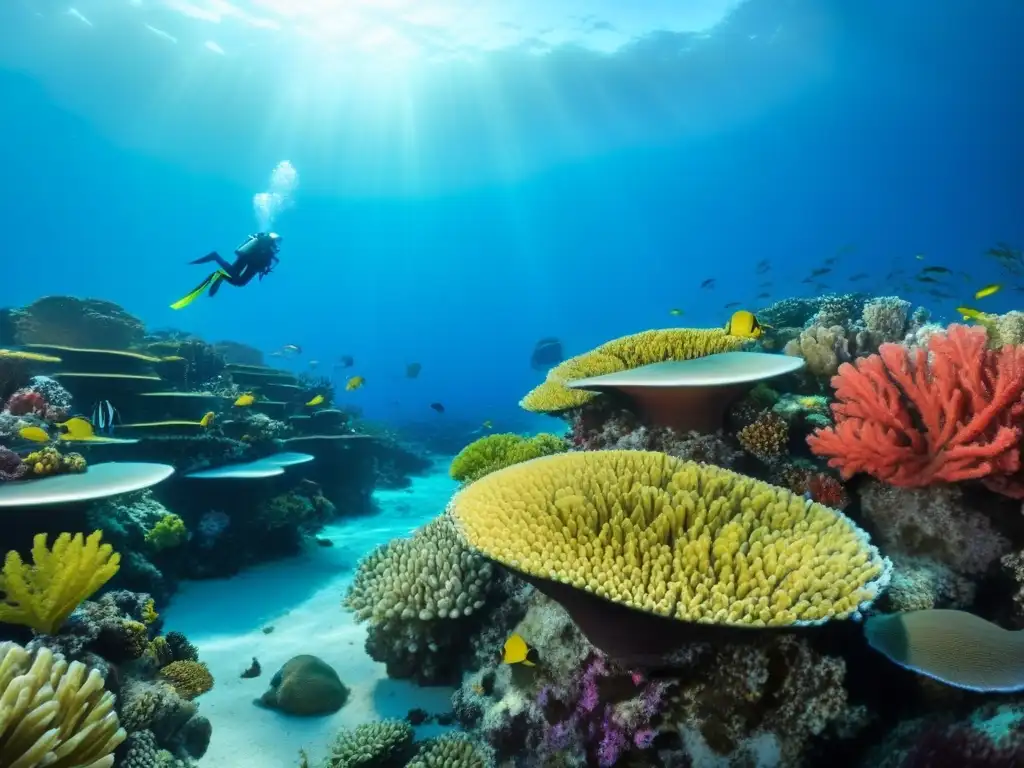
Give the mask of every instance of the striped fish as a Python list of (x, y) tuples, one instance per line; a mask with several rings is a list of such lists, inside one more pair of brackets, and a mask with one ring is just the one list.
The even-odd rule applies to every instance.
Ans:
[(118, 411), (114, 408), (109, 400), (102, 400), (94, 405), (91, 421), (96, 432), (102, 434), (112, 434), (115, 421), (120, 421), (120, 417)]

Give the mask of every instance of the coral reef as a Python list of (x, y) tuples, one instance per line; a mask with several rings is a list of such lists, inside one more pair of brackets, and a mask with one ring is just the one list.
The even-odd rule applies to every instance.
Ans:
[(567, 447), (563, 440), (552, 434), (544, 433), (529, 437), (508, 433), (485, 436), (469, 444), (453, 459), (450, 469), (450, 477), (461, 482), (471, 482), (498, 469), (535, 458), (564, 451)]
[(42, 298), (23, 308), (11, 311), (11, 318), (16, 330), (16, 338), (19, 344), (41, 344), (85, 348), (124, 350), (132, 348), (143, 340), (144, 328), (142, 322), (112, 302), (66, 296), (52, 296)]
[[(330, 753), (322, 764), (322, 768), (401, 768), (413, 754), (413, 730), (406, 722), (395, 720), (383, 720), (378, 722), (359, 725), (352, 729), (341, 731), (331, 747)], [(308, 760), (303, 756), (300, 766), (309, 768)]]
[(361, 561), (351, 587), (345, 597), (344, 605), (355, 613), (357, 620), (370, 622), (367, 650), (371, 657), (387, 664), (388, 674), (394, 677), (414, 677), (421, 682), (442, 682), (457, 674), (459, 658), (468, 648), (468, 637), (481, 621), (480, 613), (496, 590), (497, 581), (490, 563), (461, 544), (451, 518), (441, 516), (415, 532), (411, 538), (395, 540), (376, 549)]
[(787, 343), (784, 349), (785, 354), (803, 357), (811, 374), (818, 377), (832, 377), (842, 363), (850, 361), (852, 357), (845, 329), (840, 325), (830, 326), (814, 325), (809, 328), (802, 330), (797, 338)]

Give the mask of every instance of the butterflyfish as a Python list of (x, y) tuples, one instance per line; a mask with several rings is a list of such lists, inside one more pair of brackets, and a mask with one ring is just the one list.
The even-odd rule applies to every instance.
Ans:
[(47, 431), (37, 426), (22, 427), (18, 432), (19, 436), (27, 440), (34, 442), (49, 442), (50, 437)]
[(977, 291), (974, 295), (974, 299), (981, 299), (992, 295), (998, 292), (1002, 288), (1001, 284), (990, 284)]
[(204, 428), (209, 428), (213, 423), (215, 419), (215, 414), (213, 411), (209, 411), (202, 417), (200, 421), (200, 425)]
[(521, 635), (514, 633), (505, 642), (502, 655), (502, 662), (506, 664), (522, 664), (526, 666), (536, 666), (539, 662), (539, 657), (536, 650), (528, 645)]
[(764, 334), (761, 326), (754, 314), (745, 310), (740, 310), (735, 312), (725, 326), (726, 333), (730, 335), (748, 339), (758, 339)]
[(346, 391), (353, 391), (357, 390), (363, 386), (365, 382), (364, 377), (356, 375), (350, 378), (346, 383), (345, 387)]
[(252, 405), (255, 401), (255, 396), (251, 393), (244, 393), (235, 400), (233, 404), (236, 407), (247, 407)]
[(95, 435), (93, 425), (87, 419), (80, 417), (74, 417), (57, 425), (66, 431), (60, 435), (60, 439), (71, 441), (81, 441), (94, 439)]
[(316, 406), (321, 404), (326, 400), (322, 394), (318, 394), (304, 404), (308, 407)]

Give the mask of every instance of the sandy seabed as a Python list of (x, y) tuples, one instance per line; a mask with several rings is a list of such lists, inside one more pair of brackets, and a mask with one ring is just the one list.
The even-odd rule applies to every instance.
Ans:
[[(447, 475), (447, 463), (442, 462), (432, 474), (415, 478), (410, 489), (374, 493), (380, 512), (375, 516), (345, 520), (326, 528), (320, 535), (333, 541), (334, 547), (311, 546), (296, 558), (255, 568), (228, 580), (184, 582), (165, 612), (165, 631), (183, 631), (196, 646), (215, 678), (215, 688), (198, 699), (201, 713), (209, 718), (214, 728), (210, 748), (199, 764), (213, 768), (284, 768), (297, 765), (300, 747), (318, 762), (339, 729), (386, 718), (404, 718), (409, 710), (418, 707), (432, 713), (451, 711), (452, 688), (441, 687), (424, 688), (387, 678), (384, 665), (373, 661), (365, 652), (366, 626), (355, 624), (352, 614), (341, 607), (341, 599), (352, 580), (358, 560), (379, 544), (407, 534), (440, 513), (457, 486)], [(253, 705), (281, 665), (297, 654), (314, 654), (333, 666), (352, 693), (347, 704), (335, 715), (310, 718), (292, 717)], [(263, 674), (250, 680), (239, 677), (256, 656)], [(417, 739), (435, 735), (441, 730), (434, 726), (417, 727)], [(262, 629), (273, 626), (269, 635)]]

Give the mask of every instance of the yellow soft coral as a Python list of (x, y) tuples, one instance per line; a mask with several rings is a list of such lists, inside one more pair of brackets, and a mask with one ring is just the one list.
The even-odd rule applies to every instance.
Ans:
[(159, 616), (158, 612), (155, 609), (155, 601), (151, 598), (144, 603), (141, 613), (142, 621), (147, 625), (153, 624)]
[(466, 446), (453, 460), (450, 469), (450, 477), (461, 482), (470, 482), (498, 469), (538, 457), (564, 451), (567, 447), (563, 440), (549, 433), (541, 433), (532, 438), (510, 433), (502, 433), (483, 437)]
[(528, 575), (563, 583), (632, 608), (680, 620), (729, 625), (778, 626), (812, 623), (854, 615), (872, 601), (888, 581), (891, 566), (851, 521), (838, 512), (771, 485), (720, 468), (684, 461), (661, 453), (633, 451), (573, 452), (540, 458), (495, 472), (457, 492), (448, 509), (468, 543), (486, 556)]
[(646, 331), (622, 337), (603, 344), (594, 350), (564, 361), (550, 370), (545, 381), (525, 396), (519, 405), (527, 411), (552, 413), (583, 406), (595, 397), (596, 393), (568, 388), (565, 383), (580, 379), (637, 368), (649, 364), (673, 360), (681, 361), (739, 349), (748, 342), (744, 339), (729, 335), (720, 329), (667, 329)]
[(187, 699), (193, 699), (213, 688), (214, 680), (206, 664), (198, 661), (185, 660), (181, 661), (173, 661), (160, 669), (159, 675), (173, 686), (180, 696)]
[(183, 520), (176, 514), (166, 514), (158, 521), (151, 530), (146, 533), (145, 540), (154, 550), (159, 551), (178, 546), (188, 540), (188, 532)]
[(101, 532), (97, 530), (86, 538), (79, 534), (62, 533), (55, 541), (52, 550), (47, 547), (47, 534), (35, 535), (32, 551), (33, 565), (26, 565), (16, 551), (8, 551), (0, 581), (0, 589), (5, 595), (0, 607), (0, 621), (27, 626), (41, 633), (54, 633), (81, 602), (88, 598), (116, 574), (119, 568), (120, 557), (108, 544), (101, 544)]

